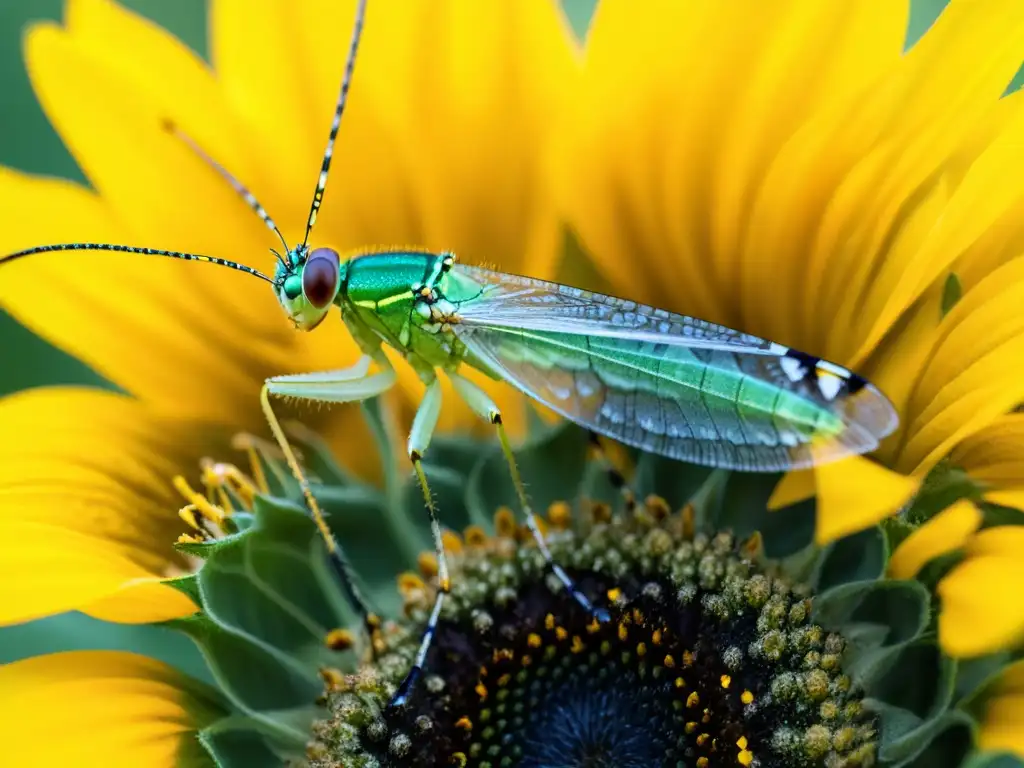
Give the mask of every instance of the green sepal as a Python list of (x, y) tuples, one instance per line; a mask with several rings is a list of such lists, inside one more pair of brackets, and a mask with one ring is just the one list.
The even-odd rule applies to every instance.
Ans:
[(167, 625), (186, 634), (197, 643), (219, 687), (234, 706), (268, 727), (286, 742), (298, 738), (304, 741), (305, 735), (285, 728), (275, 726), (266, 713), (276, 710), (308, 706), (323, 690), (315, 670), (288, 658), (281, 651), (243, 634), (230, 632), (201, 614), (195, 616), (172, 620)]
[(218, 768), (280, 768), (283, 758), (289, 755), (298, 756), (294, 750), (279, 752), (271, 748), (266, 736), (273, 738), (274, 734), (267, 734), (261, 722), (242, 715), (234, 715), (224, 718), (201, 730), (197, 735), (198, 741)]
[(722, 500), (720, 516), (714, 522), (717, 528), (731, 528), (738, 537), (743, 538), (757, 531), (761, 536), (766, 558), (781, 559), (798, 553), (813, 542), (816, 519), (816, 504), (813, 499), (804, 500), (777, 510), (769, 511), (767, 507), (768, 501), (783, 475), (766, 473), (730, 473)]
[[(883, 730), (879, 754), (880, 761), (895, 768), (958, 768), (971, 750), (974, 737), (972, 723), (963, 714), (955, 711), (947, 711), (916, 724), (901, 722), (898, 714), (891, 711), (882, 719)], [(910, 726), (907, 730), (895, 728), (896, 723), (903, 727)]]
[(164, 583), (174, 588), (186, 596), (198, 606), (201, 602), (201, 597), (195, 572), (185, 575), (164, 580)]
[(900, 650), (920, 636), (928, 626), (930, 597), (924, 587), (915, 582), (886, 580), (845, 584), (833, 587), (815, 598), (813, 610), (814, 621), (826, 628), (841, 633), (847, 641), (847, 653), (844, 668), (854, 681), (870, 692), (874, 683), (883, 677), (895, 665)]
[(817, 572), (812, 583), (819, 594), (823, 594), (833, 587), (856, 582), (876, 581), (883, 576), (889, 556), (888, 543), (881, 529), (876, 526), (845, 537), (829, 544), (823, 552)]

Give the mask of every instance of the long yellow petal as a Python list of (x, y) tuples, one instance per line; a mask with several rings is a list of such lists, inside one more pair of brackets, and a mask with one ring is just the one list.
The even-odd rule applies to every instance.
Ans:
[(1024, 298), (1024, 260), (1016, 260), (1003, 265), (965, 295), (946, 317), (940, 330), (941, 337), (928, 364), (920, 374), (906, 414), (906, 435), (897, 466), (908, 472), (923, 472), (948, 453), (957, 442), (986, 426), (1024, 400), (1024, 316), (1019, 310)]
[(982, 486), (984, 498), (991, 502), (1024, 510), (1024, 413), (1015, 413), (1003, 417), (975, 433), (956, 447), (950, 455), (951, 463), (967, 472), (970, 478)]
[(1024, 662), (1017, 662), (1006, 669), (987, 704), (978, 735), (979, 747), (984, 750), (999, 751), (1007, 751), (1024, 758)]
[(871, 526), (892, 515), (915, 494), (920, 485), (919, 479), (894, 472), (864, 457), (854, 457), (818, 467), (814, 470), (818, 494), (817, 522), (815, 536), (817, 543), (823, 544)]
[(217, 705), (170, 667), (147, 657), (122, 652), (82, 651), (35, 657), (0, 667), (0, 687), (4, 692), (0, 705), (5, 763), (26, 768), (51, 768), (59, 765), (76, 766), (95, 765), (158, 768), (176, 768), (183, 753), (194, 753), (196, 732), (214, 720), (219, 714)]
[[(922, 229), (918, 247), (904, 251), (908, 256), (878, 259), (918, 199), (932, 195), (937, 173), (994, 105), (1019, 66), (1024, 37), (1024, 7), (1012, 0), (983, 3), (962, 0), (950, 3), (936, 22), (897, 68), (894, 80), (878, 90), (874, 103), (887, 106), (891, 122), (884, 140), (862, 163), (874, 166), (872, 183), (867, 184), (856, 210), (857, 223), (845, 235), (851, 255), (859, 250), (869, 257), (848, 261), (850, 268), (830, 268), (819, 299), (824, 303), (843, 300), (845, 307), (836, 318), (840, 324), (852, 318), (863, 342), (855, 357), (874, 346), (895, 320), (962, 251), (956, 230), (945, 229), (946, 215), (934, 219), (934, 227)], [(971, 204), (968, 197), (957, 197), (950, 214), (955, 218), (962, 203)], [(868, 101), (857, 108), (869, 113), (876, 107)], [(977, 233), (971, 226), (967, 233), (968, 240)]]
[(982, 521), (981, 511), (972, 503), (967, 501), (958, 501), (935, 516), (900, 543), (889, 562), (889, 572), (896, 579), (912, 579), (927, 562), (936, 557), (963, 545), (977, 529)]
[(1024, 533), (1015, 526), (1002, 526), (981, 531), (967, 546), (967, 557), (940, 582), (937, 591), (942, 603), (939, 615), (939, 638), (943, 649), (953, 657), (970, 657), (1014, 646), (1024, 635), (1024, 603), (1019, 598), (1024, 582), (1024, 565), (1020, 557)]
[[(278, 187), (264, 203), (276, 218), (293, 223), (287, 237), (301, 239), (300, 221), (303, 229), (331, 119), (330, 108), (314, 116), (311, 88), (302, 71), (299, 36), (302, 32), (285, 2), (263, 2), (257, 13), (246, 0), (216, 0), (209, 5), (210, 56), (225, 99), (246, 127), (247, 140), (273, 164), (273, 183)], [(347, 48), (349, 23), (333, 27), (333, 46), (318, 54), (342, 62)]]
[(188, 565), (171, 547), (183, 525), (174, 514), (183, 503), (170, 486), (174, 474), (196, 475), (200, 456), (228, 452), (200, 424), (156, 416), (142, 404), (120, 395), (89, 390), (51, 388), (26, 391), (0, 400), (0, 540), (5, 551), (0, 560), (0, 623), (15, 623), (76, 608), (118, 621), (152, 621), (190, 614), (195, 608), (181, 594), (156, 580), (186, 571)]

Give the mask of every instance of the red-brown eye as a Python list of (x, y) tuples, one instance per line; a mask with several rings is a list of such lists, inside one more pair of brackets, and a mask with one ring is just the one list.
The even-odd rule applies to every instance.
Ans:
[(337, 292), (340, 270), (340, 259), (338, 254), (335, 250), (328, 248), (317, 248), (311, 252), (303, 268), (302, 275), (302, 288), (306, 299), (314, 308), (323, 309), (332, 302)]

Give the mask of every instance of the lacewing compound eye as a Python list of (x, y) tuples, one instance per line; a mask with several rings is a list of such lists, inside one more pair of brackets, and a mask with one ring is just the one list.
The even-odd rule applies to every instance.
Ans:
[(328, 248), (317, 248), (311, 252), (303, 268), (302, 275), (302, 288), (307, 301), (315, 308), (322, 309), (328, 306), (333, 300), (337, 292), (340, 273), (340, 257), (335, 250)]

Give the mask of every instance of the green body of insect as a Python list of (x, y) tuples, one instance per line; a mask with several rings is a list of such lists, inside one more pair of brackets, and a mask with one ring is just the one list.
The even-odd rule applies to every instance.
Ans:
[(438, 518), (422, 463), (441, 408), (440, 374), (449, 377), (456, 391), (476, 413), (494, 425), (528, 526), (551, 571), (579, 603), (601, 620), (609, 619), (608, 609), (592, 604), (551, 556), (530, 505), (496, 403), (460, 373), (467, 366), (511, 385), (591, 431), (652, 452), (711, 466), (756, 471), (776, 471), (808, 466), (871, 450), (896, 427), (896, 413), (882, 394), (863, 379), (837, 365), (748, 334), (637, 303), (543, 281), (457, 264), (453, 254), (400, 250), (367, 253), (344, 262), (334, 249), (306, 245), (321, 203), (354, 64), (365, 11), (365, 0), (359, 4), (351, 48), (302, 244), (290, 249), (273, 220), (241, 183), (185, 135), (168, 126), (231, 185), (285, 245), (273, 278), (248, 266), (209, 256), (113, 244), (81, 243), (41, 246), (4, 257), (0, 263), (53, 251), (101, 250), (205, 262), (247, 273), (271, 283), (283, 308), (298, 329), (313, 330), (335, 305), (364, 356), (348, 369), (274, 377), (266, 381), (260, 399), (269, 425), (298, 482), (342, 586), (372, 635), (380, 624), (362, 596), (272, 408), (271, 396), (339, 403), (360, 401), (382, 394), (396, 383), (396, 374), (382, 350), (385, 344), (399, 351), (427, 386), (408, 438), (408, 452), (423, 493), (437, 556), (439, 589), (414, 665), (392, 701), (396, 706), (405, 703), (421, 673), (450, 582)]
[(322, 248), (280, 270), (282, 306), (304, 328), (316, 327), (332, 304), (340, 308), (346, 324), (364, 351), (372, 357), (383, 342), (400, 351), (429, 384), (438, 368), (456, 376), (464, 364), (512, 384), (567, 417), (611, 438), (663, 455), (716, 466), (757, 471), (782, 470), (803, 467), (871, 449), (896, 426), (894, 410), (875, 388), (845, 368), (732, 329), (618, 299), (561, 285), (455, 264), (454, 255), (411, 251), (378, 252), (342, 263), (335, 251)]

